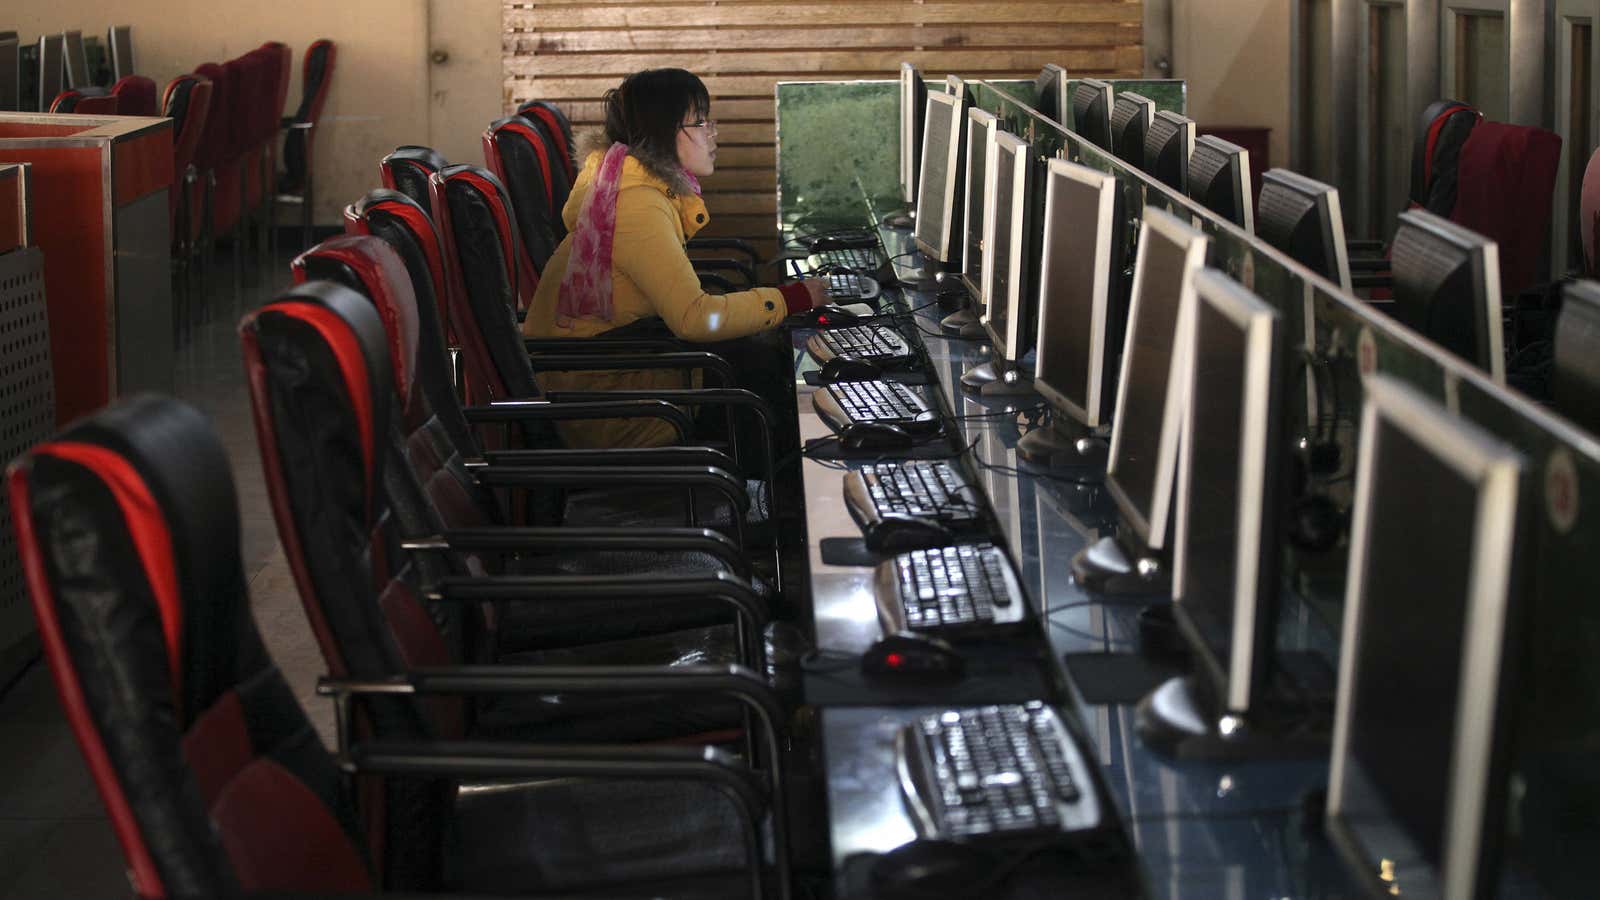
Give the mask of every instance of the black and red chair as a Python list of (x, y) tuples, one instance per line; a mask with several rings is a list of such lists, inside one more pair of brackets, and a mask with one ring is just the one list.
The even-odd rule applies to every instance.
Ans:
[(118, 115), (118, 98), (102, 88), (85, 87), (80, 89), (67, 89), (58, 94), (50, 104), (49, 112), (55, 114), (112, 115)]
[(518, 115), (493, 121), (481, 137), (486, 164), (505, 187), (511, 200), (524, 250), (536, 272), (541, 273), (566, 231), (561, 219), (561, 208), (556, 202), (553, 172), (564, 180), (563, 161), (549, 146), (546, 138), (536, 130), (531, 122)]
[(516, 115), (543, 123), (558, 142), (560, 152), (565, 161), (565, 166), (569, 183), (576, 181), (579, 162), (576, 158), (576, 148), (570, 121), (564, 112), (555, 104), (541, 100), (531, 100), (519, 105)]
[(173, 120), (174, 174), (173, 188), (169, 193), (169, 222), (172, 238), (172, 253), (177, 283), (174, 311), (175, 329), (181, 333), (186, 331), (192, 319), (192, 284), (202, 219), (195, 215), (196, 199), (203, 194), (202, 180), (196, 164), (196, 155), (209, 113), (212, 90), (212, 82), (194, 74), (176, 76), (167, 86), (162, 99), (162, 114)]
[[(477, 166), (458, 164), (445, 167), (430, 177), (430, 210), (447, 251), (454, 260), (456, 273), (469, 285), (487, 277), (510, 290), (503, 297), (509, 303), (506, 314), (514, 316), (527, 308), (539, 284), (539, 275), (520, 236), (512, 203), (504, 186), (492, 172)], [(454, 232), (458, 226), (446, 227), (455, 208), (461, 212), (456, 218), (483, 226), (475, 229), (478, 238), (492, 242), (492, 246), (480, 247), (458, 241)]]
[(153, 79), (140, 75), (127, 75), (115, 82), (110, 89), (110, 93), (118, 99), (118, 114), (133, 116), (155, 116), (159, 114), (157, 103), (157, 86)]
[[(448, 667), (413, 671), (399, 681), (325, 681), (321, 690), (337, 699), (340, 756), (327, 753), (256, 630), (239, 555), (239, 517), (227, 453), (201, 413), (175, 400), (144, 395), (99, 412), (24, 455), (8, 470), (8, 493), (29, 593), (58, 694), (126, 857), (131, 886), (137, 898), (231, 898), (428, 890), (459, 890), (539, 896), (647, 891), (707, 897), (788, 893), (781, 798), (774, 781), (712, 748), (552, 744), (450, 739), (450, 714), (468, 697), (633, 690), (659, 673), (631, 668), (506, 670)], [(738, 671), (699, 668), (692, 690), (740, 689)], [(765, 877), (761, 826), (771, 810), (776, 872)], [(367, 583), (351, 585), (354, 601), (377, 592)], [(622, 832), (636, 845), (624, 848), (601, 835)], [(689, 678), (658, 690), (690, 692)]]
[(212, 85), (209, 112), (195, 150), (195, 163), (201, 188), (191, 198), (190, 220), (197, 235), (195, 242), (199, 255), (199, 269), (202, 274), (199, 296), (203, 303), (207, 296), (206, 283), (211, 272), (216, 240), (216, 209), (218, 202), (218, 172), (229, 154), (230, 112), (234, 102), (234, 81), (232, 75), (221, 64), (207, 62), (196, 67), (194, 73)]
[(302, 65), (302, 99), (294, 115), (281, 119), (281, 126), (284, 131), (283, 154), (284, 171), (278, 182), (273, 216), (275, 222), (277, 204), (299, 204), (301, 211), (301, 248), (310, 246), (315, 190), (313, 150), (316, 133), (330, 90), (337, 59), (337, 47), (332, 40), (320, 39), (307, 46)]
[(416, 145), (402, 145), (384, 157), (380, 162), (380, 178), (384, 187), (401, 193), (411, 198), (424, 210), (428, 210), (431, 203), (427, 180), (435, 173), (449, 165), (448, 161), (440, 154), (430, 148)]

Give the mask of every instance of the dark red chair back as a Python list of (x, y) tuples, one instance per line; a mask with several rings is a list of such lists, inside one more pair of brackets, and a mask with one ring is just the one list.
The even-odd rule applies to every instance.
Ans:
[(60, 698), (125, 855), (134, 893), (141, 898), (236, 898), (247, 892), (298, 890), (334, 893), (372, 889), (355, 812), (339, 773), (255, 630), (239, 554), (239, 518), (227, 453), (201, 413), (175, 400), (143, 395), (98, 412), (24, 455), (9, 469), (8, 490), (21, 556), (41, 640)]
[(117, 81), (111, 88), (111, 92), (118, 100), (118, 114), (136, 116), (155, 116), (159, 114), (157, 104), (157, 86), (153, 79), (141, 75), (128, 75)]
[(94, 94), (95, 89), (69, 89), (59, 93), (52, 102), (49, 112), (63, 114), (104, 115), (118, 115), (118, 98), (102, 91)]
[[(321, 39), (314, 42), (307, 48), (302, 64), (302, 99), (293, 117), (295, 122), (317, 124), (320, 120), (331, 86), (338, 50), (333, 40)], [(311, 131), (291, 129), (286, 136), (284, 145), (285, 185), (289, 190), (297, 190), (304, 184), (311, 161), (313, 128)]]
[[(346, 234), (377, 236), (388, 243), (401, 257), (411, 278), (418, 309), (421, 351), (425, 355), (431, 352), (430, 346), (438, 346), (446, 384), (452, 381), (447, 353), (456, 341), (449, 326), (450, 308), (457, 302), (451, 295), (452, 280), (446, 266), (446, 257), (436, 229), (426, 210), (408, 195), (389, 189), (376, 189), (344, 210)], [(433, 365), (425, 360), (418, 365)]]
[[(176, 76), (168, 85), (163, 95), (162, 114), (174, 120), (174, 187), (169, 194), (169, 207), (174, 216), (182, 197), (181, 185), (191, 164), (196, 164), (197, 153), (208, 118), (213, 86), (210, 81), (194, 74)], [(191, 216), (188, 238), (194, 239), (198, 234), (201, 223), (197, 216)]]

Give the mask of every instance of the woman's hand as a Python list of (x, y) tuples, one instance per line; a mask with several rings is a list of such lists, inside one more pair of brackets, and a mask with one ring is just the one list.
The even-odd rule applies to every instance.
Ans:
[(828, 304), (832, 300), (827, 296), (828, 279), (819, 277), (806, 278), (803, 282), (810, 296), (812, 309)]

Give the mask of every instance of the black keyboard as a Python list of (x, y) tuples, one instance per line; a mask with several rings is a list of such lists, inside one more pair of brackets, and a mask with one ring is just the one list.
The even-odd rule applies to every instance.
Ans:
[(836, 273), (824, 275), (828, 283), (825, 292), (830, 300), (841, 302), (875, 302), (882, 292), (879, 283), (869, 275), (852, 273)]
[(807, 259), (814, 271), (828, 266), (849, 270), (856, 273), (872, 275), (888, 264), (888, 259), (875, 248), (849, 248), (816, 251)]
[(881, 422), (898, 425), (915, 434), (934, 434), (940, 429), (938, 416), (916, 392), (902, 384), (884, 381), (836, 382), (814, 392), (813, 403), (817, 411), (833, 429), (841, 429), (852, 422)]
[(989, 543), (971, 543), (907, 552), (879, 565), (875, 579), (875, 592), (881, 625), (885, 634), (905, 630), (935, 633), (942, 637), (993, 636), (1016, 629), (1026, 617), (1026, 604), (1015, 574), (1003, 551)]
[(1101, 816), (1083, 756), (1053, 709), (1038, 700), (1026, 703), (954, 709), (921, 717), (903, 728), (897, 737), (897, 759), (903, 795), (921, 837), (966, 842), (1002, 841), (1092, 830), (1100, 826)]
[(910, 346), (903, 336), (891, 328), (879, 325), (853, 325), (820, 330), (808, 339), (807, 350), (821, 364), (837, 356), (842, 356), (872, 361), (881, 365), (892, 365), (909, 361), (913, 355)]
[(978, 522), (982, 511), (975, 492), (956, 467), (947, 461), (905, 461), (870, 464), (849, 472), (844, 481), (845, 499), (852, 515), (863, 529), (873, 527), (886, 512), (934, 519), (947, 525), (964, 525)]

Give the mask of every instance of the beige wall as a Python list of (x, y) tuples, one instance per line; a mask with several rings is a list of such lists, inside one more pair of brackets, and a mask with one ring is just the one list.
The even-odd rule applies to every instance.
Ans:
[[(336, 224), (342, 206), (378, 185), (376, 162), (399, 143), (430, 143), (454, 161), (482, 163), (477, 132), (501, 111), (500, 41), (501, 0), (270, 0), (264, 3), (189, 0), (12, 0), (1, 17), (27, 41), (42, 33), (72, 29), (103, 36), (109, 24), (132, 24), (138, 69), (161, 84), (205, 61), (221, 62), (275, 39), (291, 45), (297, 59), (287, 107), (291, 114), (299, 102), (299, 59), (308, 43), (325, 36), (338, 43), (338, 62), (317, 143), (318, 222)], [(427, 62), (435, 27), (439, 40), (456, 44), (446, 65), (434, 67)]]
[(1271, 164), (1281, 167), (1288, 165), (1289, 96), (1289, 0), (1179, 0), (1173, 3), (1173, 52), (1174, 76), (1188, 81), (1188, 114), (1202, 125), (1271, 127)]

